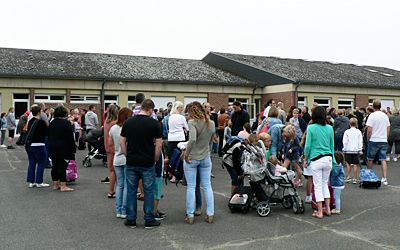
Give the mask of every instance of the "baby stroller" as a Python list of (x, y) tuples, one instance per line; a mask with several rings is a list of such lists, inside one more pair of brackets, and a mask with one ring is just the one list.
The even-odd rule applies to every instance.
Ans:
[(281, 176), (275, 176), (275, 166), (271, 163), (267, 161), (265, 156), (261, 147), (255, 146), (251, 144), (247, 144), (243, 153), (242, 160), (242, 167), (245, 172), (250, 174), (250, 183), (253, 193), (253, 199), (251, 204), (251, 208), (255, 208), (259, 216), (268, 216), (271, 210), (271, 205), (281, 204), (288, 209), (292, 208), (294, 213), (296, 214), (305, 212), (304, 204), (297, 191), (292, 181), (295, 177), (295, 173), (289, 170), (288, 172)]
[(98, 159), (102, 159), (104, 165), (107, 165), (107, 156), (105, 150), (103, 132), (103, 128), (99, 128), (101, 129), (96, 129), (92, 130), (85, 136), (84, 141), (85, 141), (90, 144), (92, 148), (89, 152), (85, 157), (83, 161), (83, 166), (86, 167), (90, 167), (92, 166), (92, 162), (91, 162), (93, 158)]

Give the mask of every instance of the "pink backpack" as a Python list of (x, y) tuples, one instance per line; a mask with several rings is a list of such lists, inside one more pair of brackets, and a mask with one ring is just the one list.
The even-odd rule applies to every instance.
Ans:
[(74, 180), (78, 178), (77, 173), (77, 165), (75, 161), (76, 160), (70, 160), (70, 161), (67, 168), (66, 173), (66, 179)]

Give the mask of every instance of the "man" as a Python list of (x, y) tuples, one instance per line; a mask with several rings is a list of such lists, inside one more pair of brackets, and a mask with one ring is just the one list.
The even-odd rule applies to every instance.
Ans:
[[(86, 133), (89, 134), (90, 131), (97, 128), (97, 126), (99, 123), (97, 114), (95, 113), (96, 109), (95, 105), (91, 104), (93, 105), (89, 105), (89, 111), (86, 113), (85, 118), (86, 129)], [(88, 149), (90, 152), (91, 148), (91, 146), (89, 143), (88, 145)]]
[(242, 130), (245, 123), (249, 123), (250, 121), (250, 117), (247, 111), (243, 110), (241, 103), (242, 102), (236, 101), (232, 105), (234, 112), (231, 117), (232, 124), (231, 131), (231, 135), (233, 136), (237, 136), (238, 133)]
[(389, 135), (390, 129), (390, 124), (388, 116), (381, 111), (381, 101), (377, 100), (373, 102), (373, 106), (374, 112), (370, 114), (366, 123), (367, 134), (368, 148), (367, 152), (368, 156), (368, 167), (372, 170), (373, 161), (377, 152), (379, 156), (379, 161), (381, 161), (383, 177), (382, 177), (381, 181), (383, 185), (388, 185), (387, 176), (387, 172), (386, 153), (388, 145), (387, 140)]
[(233, 112), (234, 112), (233, 108), (234, 107), (230, 106), (228, 108), (227, 114), (231, 117)]
[(308, 106), (303, 106), (301, 109), (301, 116), (303, 119), (307, 124), (308, 126), (308, 124), (311, 119), (311, 117), (309, 113), (308, 112)]
[(268, 117), (268, 113), (271, 106), (276, 106), (275, 100), (273, 99), (269, 99), (271, 100), (268, 100), (266, 104), (263, 106), (267, 106), (264, 111), (264, 112), (263, 116)]
[(161, 222), (155, 219), (154, 208), (154, 193), (155, 171), (155, 165), (161, 153), (162, 143), (162, 130), (158, 121), (150, 117), (154, 109), (154, 101), (147, 99), (141, 103), (141, 109), (138, 115), (128, 119), (122, 127), (120, 144), (123, 152), (126, 157), (127, 200), (127, 218), (124, 224), (131, 228), (136, 228), (137, 210), (137, 206), (136, 191), (138, 187), (139, 179), (142, 177), (145, 196), (143, 208), (145, 213), (145, 227), (150, 228), (161, 225)]
[[(134, 112), (133, 115), (134, 116), (140, 113), (141, 109), (142, 102), (146, 99), (146, 97), (144, 93), (138, 92), (140, 93), (136, 94), (135, 101), (136, 99), (136, 106), (134, 110), (132, 111)], [(153, 111), (151, 115), (151, 117), (157, 120), (159, 120), (158, 119), (153, 109)], [(171, 104), (172, 106), (172, 103)]]
[[(358, 122), (358, 126), (357, 124), (359, 130), (362, 132), (363, 132), (363, 119), (364, 117), (362, 112), (360, 112), (360, 110), (357, 106), (356, 108), (356, 112), (354, 112), (355, 117), (356, 116)], [(365, 112), (365, 109), (364, 110)]]
[[(45, 111), (46, 109), (45, 104), (43, 103), (39, 103), (38, 106), (41, 110), (41, 116), (40, 120), (46, 121), (45, 122), (48, 127), (49, 125), (49, 119)], [(48, 136), (45, 136), (45, 143), (46, 159), (45, 168), (52, 168), (52, 166), (50, 162), (49, 153), (48, 140)]]
[(284, 109), (284, 104), (282, 102), (278, 102), (277, 106), (278, 108), (279, 114), (278, 118), (282, 121), (282, 124), (285, 124), (287, 119), (286, 112), (282, 109)]

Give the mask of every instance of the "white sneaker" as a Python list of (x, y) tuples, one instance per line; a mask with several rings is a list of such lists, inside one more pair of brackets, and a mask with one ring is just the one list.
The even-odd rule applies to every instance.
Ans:
[(50, 185), (51, 184), (43, 183), (39, 183), (41, 184), (36, 184), (36, 187), (40, 188), (43, 187), (49, 187)]
[(384, 185), (388, 185), (388, 182), (386, 178), (382, 178), (381, 181), (382, 184)]
[(393, 162), (397, 162), (397, 158), (393, 158)]
[(122, 216), (122, 214), (117, 214), (116, 216), (117, 218), (121, 218)]
[(390, 157), (388, 157), (387, 156), (386, 161), (390, 161)]
[(127, 217), (127, 215), (121, 215), (120, 219), (121, 218), (122, 219), (126, 219)]
[(312, 203), (312, 196), (307, 196), (305, 202), (306, 203)]
[(31, 188), (36, 187), (36, 183), (29, 183), (29, 188)]
[(0, 146), (0, 147), (4, 148), (8, 147), (7, 146), (3, 144), (1, 145)]

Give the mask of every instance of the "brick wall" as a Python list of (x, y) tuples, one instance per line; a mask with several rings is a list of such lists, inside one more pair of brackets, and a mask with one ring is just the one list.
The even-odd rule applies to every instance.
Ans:
[(268, 100), (273, 99), (275, 100), (276, 104), (279, 102), (283, 102), (285, 111), (289, 111), (291, 106), (294, 105), (296, 105), (295, 98), (295, 92), (293, 91), (288, 91), (290, 92), (275, 93), (267, 94), (263, 94), (261, 100), (261, 110), (263, 110), (263, 106)]
[[(68, 110), (78, 108), (81, 114), (82, 109), (85, 109), (89, 111), (89, 105), (92, 105), (89, 103), (81, 104), (77, 103), (75, 104), (63, 103), (64, 107), (66, 107)], [(102, 123), (101, 104), (96, 103), (98, 104), (93, 103), (94, 106), (95, 104), (96, 109), (95, 113), (97, 114), (100, 125)], [(58, 103), (45, 103), (45, 106), (49, 108), (53, 108), (55, 109), (58, 105)]]
[(229, 105), (229, 94), (225, 93), (208, 93), (208, 102), (212, 105), (216, 107), (216, 112), (218, 112), (219, 111), (221, 107), (225, 107), (227, 109)]
[(369, 102), (369, 95), (363, 94), (356, 94), (355, 97), (355, 102), (354, 107), (364, 107), (368, 106)]

